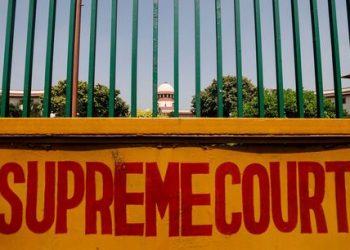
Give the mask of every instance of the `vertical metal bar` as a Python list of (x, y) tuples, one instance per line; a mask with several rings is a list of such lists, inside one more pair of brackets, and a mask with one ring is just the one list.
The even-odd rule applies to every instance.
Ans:
[(178, 0), (174, 0), (174, 113), (174, 117), (178, 117), (179, 115), (179, 2)]
[(350, 0), (348, 0), (346, 1), (347, 11), (348, 26), (348, 31), (349, 39), (350, 41)]
[(293, 31), (294, 51), (295, 73), (296, 89), (297, 111), (299, 117), (302, 118), (304, 117), (304, 109), (303, 88), (302, 70), (301, 59), (301, 55), (300, 36), (299, 19), (298, 0), (291, 0), (292, 11)]
[(131, 86), (131, 116), (136, 118), (137, 114), (137, 64), (138, 44), (138, 0), (133, 0), (133, 11), (132, 32), (132, 59)]
[(236, 56), (236, 68), (237, 90), (237, 113), (238, 117), (243, 117), (243, 91), (242, 87), (243, 83), (242, 78), (242, 59), (241, 38), (241, 34), (240, 13), (240, 0), (235, 0), (234, 4), (235, 12), (235, 34)]
[(118, 1), (116, 0), (112, 0), (111, 19), (111, 45), (110, 52), (110, 77), (109, 98), (109, 117), (114, 117), (115, 115), (115, 97), (116, 75), (116, 57), (117, 35), (117, 15)]
[(320, 40), (319, 24), (318, 15), (318, 9), (317, 4), (318, 0), (310, 0), (310, 7), (312, 24), (313, 42), (314, 60), (316, 89), (317, 101), (317, 107), (318, 117), (323, 118), (324, 116), (323, 86), (322, 63), (321, 51)]
[(153, 117), (157, 117), (158, 113), (158, 104), (157, 100), (158, 92), (157, 94), (158, 82), (158, 33), (159, 13), (159, 0), (154, 0), (153, 3), (153, 108), (152, 115)]
[(35, 31), (36, 13), (37, 0), (30, 0), (29, 5), (28, 21), (27, 38), (26, 50), (25, 67), (24, 84), (23, 105), (23, 109), (22, 116), (25, 117), (29, 117), (30, 115), (30, 107), (31, 107), (30, 103), (31, 97), (32, 81), (33, 59)]
[(273, 7), (274, 27), (275, 49), (276, 71), (277, 91), (278, 109), (278, 113), (279, 117), (283, 117), (285, 116), (284, 109), (284, 105), (283, 84), (283, 74), (282, 59), (281, 38), (280, 23), (279, 4), (279, 0), (273, 0)]
[(256, 50), (256, 58), (257, 76), (258, 98), (258, 109), (259, 117), (264, 117), (265, 115), (265, 103), (264, 98), (263, 67), (263, 59), (262, 48), (261, 27), (260, 6), (260, 1), (258, 0), (254, 0), (254, 4), (255, 24), (255, 28)]
[(80, 39), (81, 17), (81, 1), (83, 0), (76, 0), (76, 7), (75, 24), (74, 45), (73, 69), (72, 100), (72, 117), (76, 117), (77, 115), (78, 95), (79, 73), (80, 50)]
[(196, 86), (196, 98), (195, 96), (196, 102), (196, 117), (201, 117), (201, 61), (200, 63), (201, 58), (201, 54), (200, 35), (200, 0), (195, 0), (195, 52), (195, 56)]
[(67, 68), (66, 92), (66, 97), (65, 116), (69, 118), (72, 114), (72, 94), (73, 72), (73, 64), (74, 54), (73, 56), (74, 50), (74, 45), (75, 23), (76, 2), (75, 0), (71, 0), (70, 3), (70, 11), (69, 32), (68, 47)]
[(336, 6), (335, 0), (328, 0), (329, 14), (331, 34), (332, 55), (333, 67), (334, 86), (335, 96), (336, 114), (337, 118), (339, 118), (343, 117), (343, 108), (342, 95), (341, 72), (340, 64), (339, 45), (337, 25)]
[(89, 62), (88, 88), (88, 97), (87, 116), (89, 117), (93, 117), (94, 111), (94, 95), (95, 73), (95, 69), (96, 47), (96, 38), (97, 22), (97, 18), (98, 0), (92, 0), (91, 2), (91, 6), (90, 37)]
[(218, 117), (223, 117), (224, 113), (223, 102), (223, 79), (222, 58), (222, 37), (221, 16), (221, 0), (215, 0), (215, 6), (216, 12), (215, 10), (216, 22), (216, 49), (217, 53), (216, 54), (217, 60), (216, 65), (217, 63), (217, 85), (218, 105)]
[(46, 56), (45, 79), (45, 85), (43, 103), (43, 116), (46, 117), (50, 117), (51, 92), (52, 80), (53, 59), (54, 47), (55, 26), (56, 14), (56, 0), (50, 0), (49, 6), (48, 29), (47, 37)]
[(11, 76), (12, 64), (13, 44), (14, 28), (15, 22), (16, 0), (9, 0), (8, 3), (7, 17), (6, 32), (5, 42), (4, 59), (3, 70), (2, 83), (1, 106), (1, 117), (5, 117), (8, 116), (9, 106), (9, 98), (10, 90)]

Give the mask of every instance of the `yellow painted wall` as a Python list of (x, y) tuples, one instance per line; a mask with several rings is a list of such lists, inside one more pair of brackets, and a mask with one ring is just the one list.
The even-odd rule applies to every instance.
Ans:
[[(8, 234), (0, 233), (0, 249), (100, 249), (262, 249), (348, 249), (350, 244), (350, 231), (339, 230), (339, 223), (349, 223), (350, 213), (349, 203), (350, 199), (350, 148), (346, 147), (334, 149), (317, 146), (254, 146), (225, 148), (207, 147), (146, 147), (110, 146), (100, 150), (81, 144), (77, 146), (50, 150), (0, 149), (0, 219), (9, 224), (13, 215), (22, 215), (21, 224), (17, 231)], [(165, 213), (165, 217), (161, 219), (157, 209), (156, 236), (146, 236), (147, 226), (150, 222), (146, 220), (147, 208), (147, 196), (159, 194), (163, 201), (169, 199), (163, 189), (147, 191), (147, 185), (152, 188), (152, 176), (146, 171), (152, 164), (158, 168), (163, 180), (172, 163), (174, 171), (171, 182), (173, 190), (178, 191), (179, 197), (171, 196), (170, 199), (179, 199), (178, 209), (172, 210), (172, 215), (177, 215), (179, 225), (178, 235), (169, 236), (169, 206)], [(34, 170), (38, 165), (38, 219), (42, 219), (44, 205), (44, 188), (48, 185), (45, 181), (45, 165), (49, 163), (54, 170), (55, 178), (55, 191), (47, 197), (54, 196), (55, 208), (54, 221), (46, 232), (36, 233), (29, 229), (26, 217), (33, 218), (33, 213), (26, 214), (29, 181), (33, 181)], [(108, 193), (113, 193), (113, 199), (108, 206), (111, 216), (112, 231), (102, 236), (100, 212), (96, 214), (97, 232), (92, 234), (86, 234), (87, 192), (91, 192), (91, 181), (87, 183), (88, 166), (92, 161), (103, 165), (109, 169), (104, 180), (99, 173), (94, 173), (97, 199)], [(276, 226), (273, 219), (276, 214), (272, 208), (272, 194), (276, 195), (277, 185), (272, 183), (272, 171), (269, 166), (279, 163), (282, 199), (282, 214), (285, 221), (288, 217), (287, 184), (296, 181), (296, 190), (297, 208), (292, 213), (297, 216), (297, 221), (291, 232), (285, 232)], [(83, 180), (78, 184), (74, 182), (74, 173), (68, 170), (68, 200), (77, 193), (74, 189), (77, 185), (83, 188), (83, 193), (77, 204), (67, 212), (67, 232), (57, 233), (57, 205), (63, 200), (58, 200), (64, 189), (58, 181), (58, 177), (68, 165), (68, 169), (81, 169)], [(218, 197), (225, 189), (225, 208), (226, 223), (231, 223), (231, 212), (240, 213), (242, 217), (237, 232), (225, 234), (219, 228), (217, 220)], [(324, 220), (312, 210), (306, 209), (311, 219), (311, 232), (302, 233), (302, 223), (309, 221), (301, 218), (301, 210), (307, 208), (308, 199), (301, 199), (307, 195), (311, 197), (317, 192), (323, 197), (319, 204), (324, 215), (326, 230), (317, 227), (316, 222)], [(116, 207), (126, 206), (126, 223), (142, 223), (142, 235), (118, 235), (120, 225), (116, 221), (115, 216), (122, 216), (120, 211), (115, 213)], [(261, 219), (260, 196), (261, 190), (269, 195), (263, 199), (265, 205), (264, 216), (268, 216), (268, 226), (260, 232), (252, 233), (256, 228), (245, 221), (253, 219), (257, 222)], [(124, 175), (126, 179), (126, 193), (139, 193), (143, 204), (131, 205), (121, 202), (120, 190), (124, 187), (122, 181)], [(182, 228), (191, 225), (207, 225), (210, 229), (209, 235), (186, 236), (187, 233), (200, 232), (195, 229), (189, 232)], [(19, 210), (12, 211), (9, 200), (3, 195), (10, 190), (18, 198), (23, 207)], [(205, 205), (197, 206), (189, 203), (189, 195), (202, 194), (199, 202)], [(287, 181), (287, 163), (291, 166), (295, 166), (295, 177)], [(239, 177), (232, 183), (233, 164), (237, 167)], [(138, 173), (132, 173), (128, 166), (133, 163), (137, 163)], [(245, 196), (249, 191), (249, 187), (253, 187), (253, 198)], [(184, 220), (186, 212), (192, 219), (192, 223)], [(254, 217), (249, 216), (249, 208), (254, 208)], [(337, 220), (337, 216), (345, 211), (346, 216)], [(225, 173), (222, 163), (230, 166)], [(30, 180), (28, 164), (32, 166)], [(106, 194), (102, 190), (102, 186), (105, 182)], [(113, 185), (108, 184), (107, 180), (112, 179)], [(266, 184), (259, 188), (259, 181)], [(342, 177), (344, 181), (344, 190), (341, 183)], [(337, 170), (338, 180), (334, 181)], [(36, 191), (30, 188), (30, 194)], [(172, 223), (178, 223), (173, 218)], [(340, 201), (335, 199), (337, 194)], [(218, 177), (220, 173), (225, 177)]]

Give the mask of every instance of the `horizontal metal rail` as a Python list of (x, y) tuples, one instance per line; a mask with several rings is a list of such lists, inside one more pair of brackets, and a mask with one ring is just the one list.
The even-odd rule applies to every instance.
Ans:
[(132, 143), (136, 144), (143, 143), (158, 143), (159, 145), (187, 140), (189, 146), (197, 142), (220, 146), (226, 146), (219, 143), (234, 143), (238, 142), (253, 143), (266, 143), (270, 142), (283, 143), (322, 143), (324, 147), (328, 147), (327, 143), (350, 143), (350, 119), (268, 119), (264, 118), (244, 119), (207, 118), (203, 119), (160, 119), (144, 118), (132, 119), (128, 118), (112, 119), (107, 118), (73, 119), (60, 118), (52, 119), (16, 119), (6, 118), (0, 120), (0, 144), (17, 142), (18, 146), (39, 144), (44, 147), (50, 147), (51, 143), (76, 143), (87, 142), (92, 144), (96, 143)]

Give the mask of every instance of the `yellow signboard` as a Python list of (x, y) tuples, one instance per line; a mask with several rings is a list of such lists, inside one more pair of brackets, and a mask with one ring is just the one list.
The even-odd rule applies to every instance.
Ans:
[(283, 148), (265, 146), (235, 147), (178, 147), (172, 148), (140, 147), (87, 148), (82, 146), (52, 150), (0, 149), (0, 249), (202, 249), (348, 249), (350, 245), (349, 221), (350, 215), (350, 148), (326, 149), (319, 147), (306, 147), (300, 148), (289, 146)]

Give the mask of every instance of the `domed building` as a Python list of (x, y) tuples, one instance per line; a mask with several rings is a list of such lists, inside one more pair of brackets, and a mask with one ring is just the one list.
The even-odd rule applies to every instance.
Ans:
[(159, 113), (165, 114), (169, 114), (174, 111), (174, 88), (168, 83), (166, 82), (158, 86), (158, 107)]

